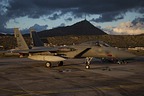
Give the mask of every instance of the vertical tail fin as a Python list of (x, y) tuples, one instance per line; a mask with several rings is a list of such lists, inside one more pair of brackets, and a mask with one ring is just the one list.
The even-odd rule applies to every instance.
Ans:
[(20, 50), (25, 50), (29, 49), (21, 33), (18, 28), (14, 28), (14, 33), (15, 37), (17, 40), (17, 45)]
[(34, 47), (37, 47), (44, 46), (44, 45), (40, 38), (35, 30), (30, 30), (30, 35), (32, 36), (30, 36), (32, 39), (32, 43)]

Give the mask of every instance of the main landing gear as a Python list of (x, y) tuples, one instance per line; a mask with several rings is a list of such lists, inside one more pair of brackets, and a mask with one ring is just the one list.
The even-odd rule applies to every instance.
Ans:
[(86, 65), (85, 68), (88, 69), (90, 69), (90, 63), (93, 58), (94, 57), (86, 57), (86, 63), (85, 61)]
[[(47, 68), (51, 68), (52, 66), (51, 62), (46, 62), (46, 66)], [(63, 61), (59, 61), (61, 62), (58, 62), (58, 66), (63, 66)]]
[(117, 62), (117, 64), (127, 64), (129, 62), (122, 60), (120, 61), (119, 59)]
[(51, 66), (51, 62), (46, 62), (46, 67), (50, 68)]

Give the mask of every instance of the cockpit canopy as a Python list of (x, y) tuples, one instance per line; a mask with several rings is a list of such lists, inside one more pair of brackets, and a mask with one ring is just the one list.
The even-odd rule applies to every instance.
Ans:
[(87, 42), (81, 43), (80, 45), (95, 46), (99, 46), (102, 47), (102, 46), (106, 47), (110, 47), (110, 45), (102, 41), (89, 41)]

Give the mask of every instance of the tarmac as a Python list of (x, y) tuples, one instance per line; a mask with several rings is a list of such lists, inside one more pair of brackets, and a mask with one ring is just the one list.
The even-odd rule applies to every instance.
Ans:
[(0, 58), (0, 96), (144, 96), (144, 56), (140, 56), (142, 57), (137, 57), (136, 59), (131, 61), (127, 64), (123, 64), (121, 65), (104, 62), (102, 62), (98, 59), (94, 59), (91, 63), (91, 68), (89, 69), (85, 69), (85, 65), (84, 63), (85, 59), (69, 59), (65, 61), (64, 62), (64, 66), (57, 67), (57, 63), (53, 63), (52, 68), (46, 68), (45, 66), (45, 62), (41, 61), (36, 61), (25, 58)]

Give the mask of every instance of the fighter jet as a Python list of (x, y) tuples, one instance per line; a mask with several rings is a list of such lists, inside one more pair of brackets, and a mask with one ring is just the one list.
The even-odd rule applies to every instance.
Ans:
[[(57, 65), (62, 66), (63, 64), (62, 60), (63, 61), (66, 60), (62, 57), (53, 55), (51, 52), (57, 51), (57, 48), (47, 47), (49, 48), (43, 49), (42, 49), (38, 47), (33, 49), (29, 49), (29, 48), (26, 43), (23, 37), (18, 28), (14, 28), (14, 33), (17, 40), (17, 44), (19, 49), (12, 52), (16, 52), (21, 54), (22, 55), (26, 54), (30, 55), (27, 57), (34, 60), (37, 60), (46, 61), (46, 66), (52, 67), (51, 66), (51, 62), (59, 62), (59, 64)], [(46, 54), (41, 54), (42, 52), (46, 52)]]
[[(118, 48), (111, 47), (111, 46), (107, 44), (102, 41), (89, 41), (87, 42), (86, 42), (76, 45), (67, 46), (59, 47), (57, 51), (57, 55), (65, 58), (86, 58), (86, 67), (84, 68), (89, 69), (90, 67), (90, 63), (93, 58), (94, 56), (94, 58), (98, 58), (104, 60), (110, 60), (119, 64), (125, 63), (126, 61), (124, 60), (130, 59), (135, 57), (136, 56), (126, 51), (119, 50)], [(40, 40), (38, 36), (38, 34), (36, 39), (34, 36), (33, 38), (32, 36), (33, 40), (33, 41), (38, 40)], [(32, 34), (36, 34), (36, 32), (32, 32)], [(36, 35), (32, 35), (35, 36), (36, 36)]]
[(94, 56), (94, 58), (105, 59), (110, 60), (119, 64), (126, 63), (125, 59), (126, 60), (131, 59), (135, 57), (136, 56), (126, 51), (123, 51), (117, 48), (112, 47), (109, 45), (101, 41), (88, 41), (90, 42), (86, 42), (78, 45), (74, 45), (66, 47), (63, 47), (59, 50), (58, 55), (60, 55), (67, 58), (86, 58), (86, 69), (89, 69), (90, 67), (90, 63), (93, 58)]

